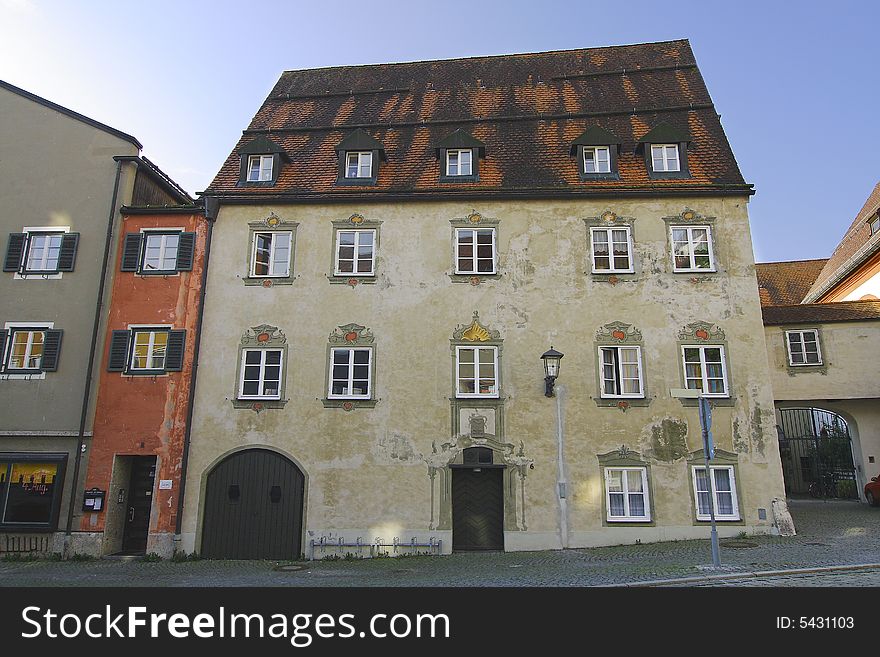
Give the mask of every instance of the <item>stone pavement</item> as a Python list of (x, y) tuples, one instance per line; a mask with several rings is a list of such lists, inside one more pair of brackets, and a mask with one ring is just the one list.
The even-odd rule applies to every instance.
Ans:
[[(0, 586), (304, 586), (337, 587), (366, 586), (579, 586), (610, 585), (712, 575), (709, 541), (699, 540), (559, 551), (503, 553), (460, 553), (444, 557), (411, 557), (307, 562), (301, 570), (275, 570), (286, 564), (266, 561), (123, 562), (114, 560), (80, 561), (0, 561)], [(809, 568), (835, 565), (880, 563), (880, 510), (850, 501), (790, 501), (790, 508), (799, 533), (794, 537), (751, 536), (744, 539), (722, 540), (722, 560), (727, 574)], [(696, 583), (723, 586), (880, 586), (880, 568), (848, 572), (787, 575)]]

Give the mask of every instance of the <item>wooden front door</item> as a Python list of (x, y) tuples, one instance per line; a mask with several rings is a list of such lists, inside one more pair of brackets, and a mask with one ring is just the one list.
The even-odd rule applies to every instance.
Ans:
[(452, 488), (453, 551), (504, 550), (503, 523), (503, 468), (491, 467), (457, 467), (453, 469)]
[(302, 553), (301, 542), (304, 490), (304, 475), (294, 463), (280, 454), (268, 450), (253, 449), (235, 453), (228, 457), (214, 468), (207, 480), (201, 555), (206, 558), (223, 559), (298, 559)]
[(127, 508), (123, 536), (122, 553), (132, 555), (145, 554), (150, 522), (156, 467), (156, 457), (132, 457), (131, 469), (128, 489)]

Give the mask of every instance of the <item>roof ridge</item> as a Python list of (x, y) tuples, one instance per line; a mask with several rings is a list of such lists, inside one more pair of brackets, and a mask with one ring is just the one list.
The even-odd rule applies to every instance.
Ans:
[(633, 48), (639, 46), (659, 45), (669, 43), (683, 43), (690, 46), (689, 39), (685, 38), (646, 42), (642, 42), (582, 48), (559, 49), (534, 52), (520, 52), (489, 55), (478, 55), (466, 57), (439, 58), (431, 59), (363, 64), (348, 64), (313, 68), (287, 69), (283, 70), (281, 74), (309, 71), (316, 71), (349, 68), (363, 68), (385, 66), (394, 66), (443, 62), (468, 61), (483, 59), (494, 59), (506, 57), (532, 56), (603, 50), (621, 48)]

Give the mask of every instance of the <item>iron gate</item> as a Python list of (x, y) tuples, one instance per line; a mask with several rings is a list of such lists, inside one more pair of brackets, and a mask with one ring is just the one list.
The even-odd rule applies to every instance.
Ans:
[(779, 410), (781, 423), (778, 427), (780, 453), (783, 469), (786, 493), (793, 495), (807, 495), (824, 498), (859, 499), (858, 488), (852, 452), (851, 438), (846, 421), (836, 413), (814, 408), (798, 408)]

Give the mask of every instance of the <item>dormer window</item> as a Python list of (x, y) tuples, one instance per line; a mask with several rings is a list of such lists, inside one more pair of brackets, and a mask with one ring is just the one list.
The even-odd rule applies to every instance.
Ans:
[(446, 152), (446, 175), (451, 177), (454, 176), (473, 176), (472, 163), (472, 149), (448, 149)]
[(280, 146), (265, 135), (261, 135), (239, 149), (241, 157), (241, 167), (238, 185), (243, 186), (266, 187), (275, 185), (279, 175), (282, 163), (290, 160), (285, 151)]
[(650, 131), (639, 140), (636, 151), (643, 149), (645, 164), (649, 177), (653, 179), (684, 179), (690, 177), (687, 156), (691, 138), (687, 129), (677, 127), (667, 124), (661, 124)]
[(869, 223), (870, 227), (870, 234), (873, 235), (880, 232), (880, 214), (876, 215)]
[(467, 182), (477, 182), (479, 178), (479, 161), (486, 157), (486, 149), (484, 144), (462, 129), (458, 129), (439, 142), (436, 146), (436, 155), (440, 163), (440, 182), (458, 183)]
[(350, 179), (355, 178), (372, 178), (372, 151), (356, 151), (346, 153), (346, 168), (345, 177)]
[(338, 175), (336, 185), (354, 185), (358, 186), (375, 185), (378, 179), (379, 170), (381, 161), (386, 160), (385, 150), (382, 143), (362, 129), (358, 128), (345, 137), (335, 148), (338, 159)]
[(248, 171), (247, 180), (250, 182), (267, 182), (272, 180), (273, 176), (273, 155), (251, 155), (248, 159)]
[(677, 144), (667, 144), (651, 145), (652, 167), (654, 172), (680, 172), (680, 165), (679, 150)]
[(612, 133), (598, 126), (590, 126), (571, 144), (570, 154), (575, 160), (578, 166), (578, 173), (580, 181), (618, 179), (617, 162), (621, 140)]

